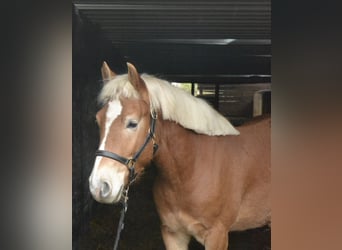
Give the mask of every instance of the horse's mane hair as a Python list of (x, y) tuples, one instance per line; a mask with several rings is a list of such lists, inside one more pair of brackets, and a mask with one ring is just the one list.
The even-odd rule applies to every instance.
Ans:
[[(147, 74), (142, 74), (141, 77), (144, 81), (148, 90), (151, 106), (155, 111), (160, 111), (164, 120), (170, 120), (175, 122), (188, 129), (193, 130), (198, 133), (212, 136), (221, 135), (238, 135), (239, 133), (225, 117), (220, 114), (207, 103), (203, 100), (195, 97), (183, 90), (173, 86), (168, 82)], [(139, 98), (139, 94), (128, 80), (127, 74), (119, 75), (105, 84), (98, 97), (98, 101), (103, 104), (111, 100), (116, 100), (121, 96), (129, 98)]]

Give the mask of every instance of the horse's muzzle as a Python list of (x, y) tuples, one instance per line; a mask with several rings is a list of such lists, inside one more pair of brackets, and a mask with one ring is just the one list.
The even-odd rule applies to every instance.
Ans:
[(123, 183), (121, 185), (117, 182), (113, 184), (109, 181), (105, 180), (98, 181), (96, 182), (92, 181), (92, 178), (90, 178), (89, 181), (90, 192), (95, 200), (101, 203), (115, 203), (119, 202), (122, 196), (124, 186)]

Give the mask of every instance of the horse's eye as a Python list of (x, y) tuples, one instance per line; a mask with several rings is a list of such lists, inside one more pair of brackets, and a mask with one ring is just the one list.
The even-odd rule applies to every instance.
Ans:
[(138, 121), (131, 120), (129, 121), (128, 122), (126, 126), (126, 128), (132, 129), (136, 128), (138, 123), (136, 122)]

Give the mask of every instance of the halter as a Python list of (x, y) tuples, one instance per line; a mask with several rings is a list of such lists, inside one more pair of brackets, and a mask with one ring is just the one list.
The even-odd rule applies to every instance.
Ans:
[(121, 202), (123, 206), (122, 208), (119, 222), (114, 246), (114, 250), (116, 250), (118, 246), (119, 241), (121, 232), (124, 227), (124, 217), (127, 210), (128, 204), (128, 193), (130, 185), (136, 180), (137, 174), (135, 170), (135, 166), (136, 162), (146, 147), (150, 140), (154, 141), (153, 142), (153, 156), (158, 149), (158, 145), (155, 141), (155, 126), (157, 119), (157, 115), (155, 111), (151, 109), (151, 115), (150, 128), (147, 136), (143, 144), (138, 151), (134, 154), (132, 158), (128, 158), (124, 157), (112, 152), (104, 150), (97, 150), (95, 154), (98, 156), (106, 157), (112, 159), (121, 163), (125, 165), (129, 171), (129, 179), (127, 187), (123, 190), (123, 198)]
[(157, 115), (155, 111), (151, 111), (151, 117), (150, 128), (147, 136), (144, 143), (138, 151), (134, 154), (132, 158), (128, 158), (124, 157), (112, 152), (104, 150), (97, 150), (96, 152), (96, 156), (100, 156), (109, 158), (117, 161), (125, 165), (129, 171), (129, 182), (128, 186), (135, 181), (137, 175), (135, 170), (135, 166), (136, 162), (144, 150), (151, 139), (152, 139), (153, 143), (153, 156), (158, 148), (158, 143), (157, 145), (154, 139), (155, 139), (155, 124), (157, 119)]

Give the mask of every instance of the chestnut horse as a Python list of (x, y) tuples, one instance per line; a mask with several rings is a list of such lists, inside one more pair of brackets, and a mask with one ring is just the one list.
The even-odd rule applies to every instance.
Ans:
[[(98, 100), (103, 104), (96, 117), (100, 130), (100, 147), (89, 181), (91, 193), (98, 202), (109, 203), (118, 203), (122, 197), (125, 188), (136, 176), (140, 176), (152, 160), (157, 167), (158, 171), (153, 190), (154, 199), (161, 222), (161, 232), (166, 249), (173, 250), (187, 249), (191, 236), (204, 245), (206, 250), (221, 250), (228, 248), (228, 232), (253, 228), (269, 224), (271, 215), (270, 200), (270, 117), (258, 118), (239, 127), (239, 131), (225, 118), (204, 101), (189, 94), (165, 81), (146, 74), (139, 75), (135, 67), (128, 63), (128, 74), (116, 75), (104, 61), (102, 68), (102, 75), (105, 83)], [(157, 143), (160, 147), (155, 151)]]

